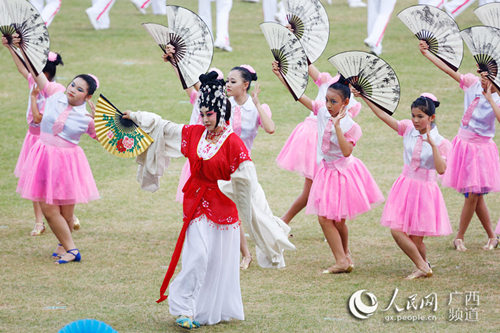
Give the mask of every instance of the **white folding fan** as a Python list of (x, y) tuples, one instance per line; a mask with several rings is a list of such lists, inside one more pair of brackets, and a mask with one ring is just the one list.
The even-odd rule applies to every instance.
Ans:
[(474, 12), (479, 19), (484, 25), (493, 27), (500, 28), (500, 3), (489, 3), (479, 7), (474, 10)]
[(400, 98), (400, 84), (395, 72), (384, 60), (374, 55), (360, 51), (348, 51), (333, 56), (328, 59), (333, 66), (336, 67), (340, 74), (345, 77), (354, 88), (358, 90), (361, 94), (390, 115), (392, 115), (396, 109)]
[(277, 23), (267, 22), (259, 24), (268, 43), (275, 60), (279, 62), (280, 71), (286, 83), (288, 88), (296, 101), (300, 98), (306, 89), (309, 77), (308, 72), (308, 64), (306, 54), (303, 47), (295, 35), (285, 27)]
[(184, 89), (189, 88), (199, 81), (199, 76), (208, 70), (212, 61), (213, 53), (213, 42), (211, 34), (207, 26), (200, 17), (191, 11), (183, 7), (167, 6), (167, 14), (168, 28), (157, 24), (151, 23), (143, 24), (144, 28), (149, 32), (165, 53), (166, 44), (172, 44), (175, 48), (174, 59), (171, 60), (172, 64), (178, 68), (180, 78)]
[(500, 29), (487, 26), (477, 26), (465, 29), (460, 32), (465, 43), (471, 52), (478, 65), (480, 70), (488, 72), (488, 77), (499, 90), (500, 88), (500, 77), (498, 71), (498, 66), (500, 63)]
[[(49, 51), (49, 35), (45, 24), (41, 16), (35, 8), (27, 0), (4, 0), (2, 5), (6, 6), (0, 10), (0, 15), (2, 15), (2, 33), (7, 36), (8, 41), (14, 33), (18, 33), (21, 39), (20, 46), (26, 55), (27, 59), (23, 59), (19, 50), (12, 46), (11, 47), (22, 60), (29, 63), (37, 76), (42, 72), (46, 64)], [(9, 29), (4, 24), (10, 20)]]
[(429, 51), (444, 62), (448, 66), (455, 71), (459, 69), (463, 56), (463, 44), (458, 26), (452, 17), (445, 12), (433, 6), (421, 5), (415, 5), (402, 10), (397, 16), (415, 35), (419, 40), (423, 40), (427, 42), (429, 46)]
[(293, 29), (295, 34), (302, 44), (305, 50), (309, 63), (314, 63), (321, 55), (325, 49), (329, 39), (329, 31), (330, 31), (328, 15), (325, 9), (319, 0), (283, 0), (283, 3), (287, 19)]

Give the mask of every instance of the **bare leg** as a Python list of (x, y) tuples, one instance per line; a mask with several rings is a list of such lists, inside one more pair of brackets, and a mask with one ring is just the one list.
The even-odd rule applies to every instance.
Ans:
[(423, 241), (423, 237), (416, 236), (410, 235), (410, 238), (416, 246), (423, 260), (427, 262), (426, 253), (426, 247)]
[(488, 238), (496, 238), (491, 221), (488, 209), (486, 203), (484, 199), (484, 195), (480, 195), (477, 202), (476, 209), (475, 211), (484, 228), (488, 235)]
[(465, 200), (460, 219), (459, 229), (455, 239), (464, 239), (464, 235), (469, 225), (476, 208), (478, 201), (478, 194), (469, 193), (468, 198), (465, 198)]
[[(61, 206), (55, 205), (51, 205), (41, 202), (40, 205), (43, 213), (51, 229), (59, 242), (63, 246), (66, 251), (76, 248), (71, 235), (73, 224), (73, 215), (74, 205), (67, 205)], [(72, 261), (75, 257), (69, 253), (66, 253), (61, 259), (68, 261)]]
[(318, 219), (328, 243), (331, 249), (336, 261), (335, 265), (337, 268), (344, 269), (349, 266), (344, 249), (342, 242), (342, 239), (338, 230), (334, 225), (334, 221), (322, 216), (318, 216)]
[(341, 238), (343, 249), (345, 254), (347, 254), (349, 253), (348, 246), (348, 228), (346, 224), (345, 223), (345, 219), (343, 219), (339, 222), (334, 222), (334, 225), (337, 229)]
[(43, 214), (40, 207), (40, 203), (35, 201), (33, 201), (33, 205), (35, 216), (35, 225), (34, 229), (30, 232), (30, 236), (38, 236), (42, 234), (45, 230), (45, 227), (43, 219)]
[[(393, 237), (397, 244), (409, 258), (413, 261), (417, 268), (424, 272), (428, 272), (429, 268), (426, 261), (421, 255), (417, 246), (412, 239), (406, 233), (396, 230), (391, 229), (391, 233)], [(421, 243), (424, 237), (411, 236), (415, 239), (421, 238), (420, 241)]]
[(312, 180), (308, 178), (305, 178), (304, 186), (303, 189), (302, 193), (298, 196), (292, 204), (289, 209), (281, 219), (287, 224), (304, 208), (306, 207), (309, 194), (312, 184)]

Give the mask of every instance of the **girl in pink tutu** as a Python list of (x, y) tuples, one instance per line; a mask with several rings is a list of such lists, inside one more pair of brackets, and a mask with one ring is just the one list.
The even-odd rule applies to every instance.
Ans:
[(404, 138), (404, 165), (402, 173), (391, 188), (381, 219), (381, 224), (391, 228), (391, 233), (397, 244), (416, 266), (416, 270), (405, 278), (410, 280), (418, 278), (430, 277), (433, 273), (427, 261), (426, 248), (423, 240), (425, 236), (442, 236), (451, 234), (452, 230), (444, 200), (436, 181), (436, 170), (441, 176), (446, 171), (446, 157), (451, 148), (451, 143), (440, 135), (437, 128), (433, 123), (435, 119), (435, 108), (439, 106), (439, 103), (434, 95), (425, 92), (411, 104), (411, 120), (398, 121), (383, 111), (369, 100), (365, 98), (353, 89), (355, 96), (361, 96), (375, 114), (379, 118)]
[[(41, 123), (40, 139), (34, 144), (29, 153), (20, 175), (17, 191), (23, 198), (39, 202), (42, 212), (60, 243), (52, 257), (61, 257), (55, 264), (63, 264), (73, 261), (81, 261), (81, 256), (73, 241), (71, 234), (74, 223), (74, 206), (78, 203), (85, 203), (100, 198), (90, 167), (83, 151), (78, 145), (81, 135), (87, 133), (93, 138), (97, 139), (94, 126), (93, 116), (86, 111), (87, 101), (94, 112), (94, 105), (89, 101), (98, 85), (97, 78), (92, 75), (81, 74), (77, 76), (66, 88), (59, 83), (51, 82), (43, 75), (34, 78), (40, 92), (46, 99), (44, 116)], [(15, 45), (18, 46), (19, 38), (15, 38)], [(34, 75), (30, 67), (30, 73)]]
[[(354, 266), (349, 255), (348, 244), (348, 229), (345, 223), (346, 219), (354, 219), (357, 215), (367, 212), (384, 201), (383, 195), (369, 172), (360, 160), (352, 156), (352, 150), (362, 134), (359, 125), (354, 122), (349, 113), (351, 93), (347, 81), (340, 76), (338, 81), (329, 86), (326, 95), (326, 102), (313, 101), (304, 95), (298, 100), (305, 106), (312, 111), (317, 117), (318, 138), (316, 159), (321, 165), (313, 180), (305, 213), (317, 215), (325, 236), (336, 260), (336, 264), (322, 272), (325, 273), (348, 273), (352, 271)], [(284, 81), (279, 71), (278, 62), (273, 61), (273, 71), (284, 84)]]
[[(306, 207), (309, 194), (315, 174), (319, 170), (319, 166), (316, 162), (317, 130), (317, 119), (312, 110), (310, 114), (304, 121), (297, 125), (285, 143), (276, 160), (278, 166), (283, 169), (297, 173), (305, 178), (303, 190), (301, 194), (297, 197), (288, 210), (281, 218), (287, 225), (302, 209)], [(308, 66), (309, 75), (319, 89), (316, 101), (324, 101), (327, 89), (332, 84), (338, 81), (338, 75), (333, 77), (327, 72), (321, 72), (312, 64)], [(357, 103), (349, 110), (352, 118), (360, 112), (361, 104)]]
[(490, 250), (498, 246), (498, 240), (495, 236), (487, 206), (483, 196), (488, 193), (500, 191), (500, 164), (497, 146), (492, 139), (495, 133), (495, 120), (500, 121), (500, 97), (496, 88), (486, 77), (485, 73), (481, 73), (481, 78), (470, 73), (465, 75), (452, 70), (441, 60), (428, 51), (428, 43), (421, 41), (418, 46), (422, 54), (440, 69), (458, 82), (465, 93), (464, 102), (464, 113), (458, 134), (452, 141), (452, 149), (448, 158), (448, 166), (443, 181), (443, 185), (452, 188), (465, 195), (465, 200), (460, 219), (459, 229), (454, 241), (454, 245), (457, 251), (467, 251), (463, 241), (465, 233), (474, 213), (476, 213), (488, 236), (488, 240), (483, 249)]
[[(35, 82), (33, 78), (19, 58), (9, 46), (7, 39), (2, 34), (2, 44), (9, 50), (18, 70), (28, 81), (30, 92), (30, 97), (28, 100), (28, 106), (26, 114), (26, 119), (29, 125), (23, 144), (14, 172), (15, 176), (19, 178), (27, 156), (34, 143), (39, 140), (40, 130), (40, 123), (42, 119), (45, 105), (45, 99), (36, 88)], [(56, 67), (63, 64), (61, 56), (53, 52), (49, 52), (48, 59), (43, 71), (43, 73), (49, 81), (54, 81), (56, 73)], [(30, 234), (32, 236), (39, 236), (45, 231), (45, 227), (43, 219), (43, 215), (38, 202), (34, 201), (33, 205), (35, 216), (35, 225)], [(34, 114), (31, 107), (32, 103), (37, 105), (38, 112)]]

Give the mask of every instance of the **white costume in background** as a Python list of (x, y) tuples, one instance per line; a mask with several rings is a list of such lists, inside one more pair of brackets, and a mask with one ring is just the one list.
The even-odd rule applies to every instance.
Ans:
[(95, 30), (109, 29), (110, 25), (109, 12), (113, 6), (116, 0), (92, 0), (92, 7), (86, 9), (87, 15), (91, 23)]
[[(223, 50), (230, 52), (232, 51), (229, 40), (229, 17), (232, 6), (232, 0), (215, 0), (216, 4), (216, 37), (214, 42), (214, 46)], [(205, 23), (206, 23), (212, 34), (215, 37), (213, 33), (212, 26), (211, 0), (199, 0), (199, 12), (198, 14)]]
[(281, 23), (281, 21), (278, 21), (276, 15), (277, 17), (278, 11), (278, 5), (277, 0), (263, 0), (262, 7), (263, 8), (264, 22), (277, 22)]
[(146, 9), (150, 4), (152, 8), (152, 13), (155, 15), (166, 15), (166, 0), (131, 0), (131, 1), (142, 14), (145, 15), (146, 13)]
[[(448, 13), (455, 18), (459, 15), (475, 2), (475, 0), (450, 0), (452, 1), (444, 0), (419, 0), (419, 4), (426, 5), (430, 5), (439, 8), (444, 8), (446, 11)], [(496, 2), (500, 2), (495, 0), (479, 0), (479, 6), (489, 3)]]
[[(30, 0), (30, 3), (37, 9), (45, 23), (47, 27), (50, 25), (53, 20), (55, 16), (59, 11), (61, 6), (62, 0)], [(46, 2), (46, 4), (44, 7), (44, 2)]]
[(367, 24), (368, 36), (364, 41), (366, 45), (370, 47), (371, 50), (374, 54), (379, 55), (382, 53), (382, 42), (385, 31), (388, 24), (395, 5), (397, 0), (368, 0), (368, 20)]

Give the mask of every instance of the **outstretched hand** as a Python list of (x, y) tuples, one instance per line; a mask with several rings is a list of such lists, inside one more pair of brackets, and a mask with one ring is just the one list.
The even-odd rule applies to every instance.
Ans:
[(427, 126), (426, 131), (427, 137), (422, 139), (424, 140), (423, 141), (428, 143), (432, 146), (436, 145), (430, 134), (432, 128), (430, 122)]
[(279, 77), (282, 76), (280, 70), (279, 62), (275, 60), (275, 61), (272, 62), (272, 70), (275, 75)]
[(424, 55), (428, 52), (429, 48), (429, 44), (425, 41), (424, 40), (420, 40), (418, 47), (419, 47), (420, 52)]
[(128, 110), (124, 112), (123, 113), (123, 118), (126, 119), (131, 119), (130, 116), (130, 115), (132, 111)]
[(347, 112), (347, 108), (345, 107), (343, 107), (337, 115), (338, 116), (332, 117), (333, 123), (333, 124), (335, 127), (339, 125), (340, 124), (340, 120), (344, 118), (346, 116)]
[(95, 112), (96, 108), (94, 103), (89, 99), (87, 102), (89, 105), (91, 109), (91, 114), (86, 114), (86, 116), (93, 118), (95, 118)]
[(362, 97), (361, 93), (355, 88), (351, 85), (350, 86), (350, 90), (352, 94), (356, 97)]
[(256, 105), (260, 104), (258, 97), (258, 96), (261, 91), (260, 85), (257, 82), (254, 88), (254, 89), (251, 94), (253, 103)]
[(175, 47), (172, 45), (168, 44), (165, 49), (166, 53), (163, 54), (162, 57), (166, 63), (172, 61), (173, 57), (175, 53)]

